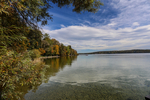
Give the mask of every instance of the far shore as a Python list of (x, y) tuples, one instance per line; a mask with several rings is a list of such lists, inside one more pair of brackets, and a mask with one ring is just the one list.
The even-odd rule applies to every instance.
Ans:
[(41, 59), (52, 58), (57, 58), (61, 56), (46, 56), (44, 57), (40, 57)]

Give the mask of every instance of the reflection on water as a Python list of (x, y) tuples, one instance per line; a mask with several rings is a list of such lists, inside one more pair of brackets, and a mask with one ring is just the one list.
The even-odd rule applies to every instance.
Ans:
[(51, 76), (55, 76), (59, 71), (62, 71), (65, 66), (71, 66), (72, 62), (76, 60), (77, 58), (77, 56), (70, 56), (72, 57), (68, 56), (70, 57), (64, 57), (56, 58), (50, 59), (52, 58), (46, 59), (44, 59), (45, 64), (51, 66), (47, 68), (45, 73), (44, 74), (44, 81), (46, 84)]
[(27, 100), (144, 100), (145, 95), (150, 95), (150, 54), (104, 54), (102, 55), (77, 56), (79, 57), (77, 58), (61, 58), (49, 59), (45, 59), (45, 63), (51, 66), (47, 67), (45, 72), (43, 76), (43, 83), (39, 86), (37, 87), (36, 91), (33, 92), (32, 90), (28, 91), (28, 93), (23, 97)]
[[(23, 85), (23, 86), (19, 84), (16, 84), (16, 87), (15, 92), (19, 92), (20, 93), (19, 97), (20, 95), (21, 100), (25, 100), (24, 99), (26, 100), (26, 98), (24, 98), (24, 95), (28, 93), (28, 91), (32, 91), (33, 93), (37, 91), (38, 87), (43, 83), (47, 83), (50, 77), (55, 76), (55, 74), (62, 70), (63, 70), (63, 69), (66, 65), (71, 66), (72, 62), (76, 60), (77, 57), (75, 56), (71, 56), (73, 57), (65, 57), (49, 59), (43, 59), (46, 65), (43, 69), (39, 71), (41, 73), (39, 73), (41, 77), (40, 77), (34, 81), (37, 83), (27, 84), (29, 85)], [(25, 81), (29, 81), (28, 80), (27, 76), (24, 76), (23, 80)], [(39, 76), (33, 75), (37, 77)], [(13, 99), (16, 100), (16, 98)], [(38, 79), (38, 84), (37, 82)], [(13, 100), (12, 98), (11, 100)]]

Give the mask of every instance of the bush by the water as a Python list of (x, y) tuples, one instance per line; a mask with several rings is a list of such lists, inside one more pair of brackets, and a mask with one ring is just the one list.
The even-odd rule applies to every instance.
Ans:
[[(40, 71), (43, 70), (44, 65), (45, 64), (41, 62), (40, 64), (34, 63), (34, 61), (32, 61), (30, 57), (30, 53), (27, 51), (26, 51), (22, 53), (18, 53), (13, 51), (8, 51), (5, 47), (5, 49), (2, 50), (1, 48), (0, 52), (1, 50), (0, 59), (0, 99), (9, 99), (14, 98), (19, 99), (19, 96), (21, 92), (14, 92), (14, 91), (19, 84), (20, 85), (23, 86), (29, 84), (39, 84), (42, 82), (38, 80), (42, 79), (40, 78), (42, 77)], [(36, 58), (37, 57), (41, 54), (36, 50), (34, 50), (33, 53), (36, 54)], [(17, 86), (16, 85), (17, 83)]]
[(40, 57), (41, 53), (38, 49), (34, 49), (30, 51), (30, 55), (32, 59), (32, 60), (36, 58)]

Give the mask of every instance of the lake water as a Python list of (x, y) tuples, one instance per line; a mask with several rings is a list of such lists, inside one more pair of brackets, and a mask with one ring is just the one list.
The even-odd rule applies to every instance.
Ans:
[(47, 67), (45, 72), (43, 76), (43, 80), (42, 84), (38, 86), (33, 90), (28, 90), (24, 97), (25, 100), (145, 100), (144, 97), (148, 95), (150, 95), (150, 56), (149, 52), (144, 54), (102, 54), (90, 55), (86, 56), (84, 55), (80, 55), (77, 57), (46, 59), (43, 61), (50, 67)]

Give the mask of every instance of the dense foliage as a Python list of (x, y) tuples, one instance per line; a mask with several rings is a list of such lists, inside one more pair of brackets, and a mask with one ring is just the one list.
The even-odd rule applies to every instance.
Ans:
[(23, 85), (34, 84), (39, 84), (39, 81), (37, 81), (41, 78), (40, 71), (44, 66), (44, 64), (43, 63), (39, 61), (38, 63), (34, 63), (31, 59), (29, 53), (27, 51), (22, 53), (16, 53), (13, 51), (8, 51), (5, 49), (1, 49), (1, 53), (3, 53), (0, 57), (0, 90), (2, 98), (7, 99), (11, 98), (12, 99), (18, 99), (21, 92), (12, 92), (15, 90), (16, 86), (16, 84), (23, 86)]
[(61, 43), (58, 43), (60, 42), (55, 39), (50, 39), (49, 35), (48, 34), (44, 34), (44, 37), (42, 41), (41, 46), (42, 48), (40, 48), (40, 52), (41, 50), (41, 49), (45, 50), (45, 53), (42, 55), (47, 56), (59, 56), (57, 55), (62, 56), (70, 56), (77, 55), (77, 51), (73, 49), (72, 49), (71, 45), (66, 46)]

